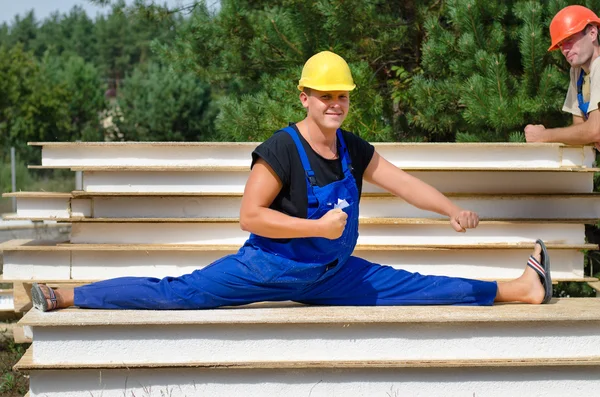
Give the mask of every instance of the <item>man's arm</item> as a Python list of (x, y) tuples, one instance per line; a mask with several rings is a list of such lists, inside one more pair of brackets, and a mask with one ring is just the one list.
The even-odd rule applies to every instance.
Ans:
[(321, 218), (316, 220), (293, 217), (269, 208), (271, 204), (282, 189), (282, 184), (278, 176), (268, 164), (262, 159), (258, 159), (251, 171), (243, 195), (240, 212), (240, 225), (243, 230), (265, 237), (272, 238), (324, 237), (334, 240), (342, 235), (346, 222), (347, 214), (340, 209), (331, 210)]
[(595, 143), (600, 141), (600, 111), (597, 109), (589, 113), (588, 118), (585, 122), (582, 117), (573, 116), (573, 125), (567, 127), (561, 128), (546, 129), (543, 125), (529, 125), (525, 127), (525, 133), (527, 142), (555, 142), (567, 144), (578, 145)]
[(463, 232), (468, 228), (473, 228), (477, 226), (479, 221), (477, 213), (463, 210), (454, 204), (445, 196), (433, 187), (405, 172), (392, 164), (375, 152), (364, 174), (364, 179), (383, 188), (392, 193), (402, 198), (415, 207), (445, 215), (450, 217), (452, 226), (456, 231)]

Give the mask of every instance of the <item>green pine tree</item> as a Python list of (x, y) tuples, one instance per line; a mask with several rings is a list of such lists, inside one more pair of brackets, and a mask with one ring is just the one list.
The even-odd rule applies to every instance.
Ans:
[[(520, 141), (524, 139), (521, 131), (527, 123), (538, 123), (553, 127), (565, 125), (571, 118), (560, 112), (568, 84), (569, 67), (559, 52), (547, 53), (550, 42), (548, 26), (555, 13), (566, 5), (578, 3), (559, 0), (541, 1), (524, 0), (517, 1), (449, 0), (440, 16), (430, 18), (425, 24), (426, 38), (423, 45), (422, 73), (414, 78), (410, 93), (414, 106), (409, 118), (410, 122), (435, 141)], [(587, 5), (593, 9), (598, 9), (599, 1), (589, 1)]]
[(417, 67), (422, 29), (418, 26), (425, 14), (437, 11), (438, 1), (334, 0), (309, 2), (297, 0), (256, 1), (242, 0), (222, 0), (219, 13), (211, 12), (204, 3), (195, 2), (191, 7), (192, 14), (178, 30), (176, 40), (154, 44), (163, 61), (180, 71), (193, 71), (211, 85), (220, 111), (216, 125), (218, 136), (224, 140), (263, 140), (288, 122), (301, 119), (304, 111), (299, 102), (296, 86), (304, 62), (312, 55), (323, 50), (330, 50), (340, 54), (350, 63), (358, 88), (351, 94), (352, 112), (344, 126), (370, 141), (392, 141), (407, 138), (411, 132), (407, 123), (401, 123), (409, 106), (397, 89), (406, 88), (412, 70)]

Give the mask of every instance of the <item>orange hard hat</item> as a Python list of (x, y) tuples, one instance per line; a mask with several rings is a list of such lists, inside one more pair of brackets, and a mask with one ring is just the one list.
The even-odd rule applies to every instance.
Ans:
[(564, 8), (555, 15), (550, 24), (550, 32), (552, 44), (548, 50), (549, 51), (556, 50), (561, 42), (572, 35), (582, 31), (589, 24), (600, 24), (600, 19), (594, 12), (587, 8), (579, 5), (572, 5)]

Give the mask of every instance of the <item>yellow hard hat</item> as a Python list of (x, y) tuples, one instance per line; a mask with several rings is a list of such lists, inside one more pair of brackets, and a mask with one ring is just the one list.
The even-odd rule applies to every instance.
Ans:
[(304, 65), (298, 87), (302, 91), (305, 87), (321, 91), (352, 91), (355, 87), (349, 66), (343, 58), (336, 54), (329, 51), (323, 51), (312, 56)]

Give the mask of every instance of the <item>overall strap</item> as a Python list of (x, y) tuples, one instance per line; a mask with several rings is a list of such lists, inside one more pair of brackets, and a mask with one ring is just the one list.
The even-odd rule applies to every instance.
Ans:
[(336, 133), (338, 141), (340, 145), (341, 152), (340, 154), (341, 162), (344, 174), (345, 175), (352, 172), (353, 170), (349, 153), (342, 134), (341, 129), (337, 129)]
[(290, 126), (281, 129), (288, 133), (292, 138), (296, 146), (299, 155), (305, 172), (306, 178), (308, 201), (308, 207), (311, 208), (318, 207), (318, 201), (315, 195), (314, 196), (313, 188), (316, 184), (316, 180), (314, 172), (311, 168), (306, 152), (299, 138), (298, 134), (295, 129)]
[(584, 81), (585, 73), (583, 69), (582, 69), (579, 76), (577, 83), (577, 96), (579, 109), (583, 112), (583, 115), (584, 119), (587, 119), (587, 115), (589, 106), (589, 101), (585, 102), (582, 91), (582, 89)]

